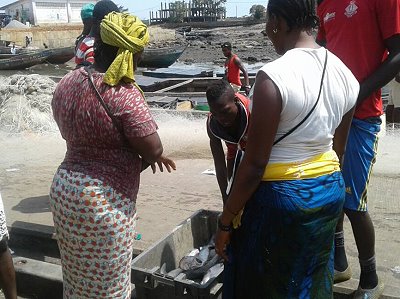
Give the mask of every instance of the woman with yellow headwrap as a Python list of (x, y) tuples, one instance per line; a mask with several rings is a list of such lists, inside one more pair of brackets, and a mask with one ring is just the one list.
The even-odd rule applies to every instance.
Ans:
[(157, 132), (157, 126), (150, 113), (141, 91), (134, 81), (134, 70), (141, 53), (148, 42), (149, 37), (146, 26), (137, 18), (128, 14), (110, 13), (102, 21), (100, 27), (100, 36), (95, 43), (95, 62), (92, 68), (80, 68), (68, 74), (60, 81), (54, 94), (52, 105), (54, 117), (67, 144), (67, 152), (65, 158), (54, 177), (50, 192), (50, 202), (61, 255), (64, 284), (64, 298), (83, 299), (95, 298), (130, 299), (130, 273), (136, 217), (135, 204), (139, 186), (140, 172), (148, 165), (158, 162), (161, 170), (161, 162), (165, 165), (168, 171), (175, 168), (174, 162), (161, 156), (163, 148)]

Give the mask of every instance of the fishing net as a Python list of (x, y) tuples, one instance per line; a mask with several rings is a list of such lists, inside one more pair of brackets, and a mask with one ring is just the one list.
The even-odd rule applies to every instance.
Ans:
[(13, 75), (9, 77), (4, 77), (0, 79), (0, 113), (0, 129), (10, 133), (18, 133), (26, 131), (41, 133), (53, 131), (57, 130), (57, 126), (52, 115), (51, 105), (52, 95), (56, 87), (56, 83), (48, 77), (35, 74), (29, 75)]

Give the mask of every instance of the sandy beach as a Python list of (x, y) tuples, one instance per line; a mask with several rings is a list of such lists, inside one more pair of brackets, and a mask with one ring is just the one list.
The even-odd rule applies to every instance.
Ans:
[[(214, 169), (208, 148), (207, 135), (202, 121), (174, 120), (175, 126), (168, 121), (159, 118), (160, 134), (165, 144), (165, 152), (176, 159), (177, 171), (171, 174), (165, 173), (152, 174), (149, 170), (143, 173), (137, 203), (139, 216), (138, 231), (142, 236), (142, 240), (136, 241), (135, 248), (143, 250), (171, 231), (179, 223), (199, 209), (221, 210), (222, 204), (215, 176), (202, 174), (206, 169)], [(17, 136), (9, 136), (2, 134), (0, 140), (0, 185), (6, 211), (8, 225), (13, 225), (15, 221), (52, 225), (52, 219), (48, 204), (48, 192), (52, 177), (65, 153), (65, 143), (57, 133), (44, 135), (24, 134)], [(379, 273), (387, 283), (393, 286), (400, 286), (400, 258), (399, 254), (400, 240), (398, 233), (400, 229), (400, 203), (398, 199), (400, 172), (398, 166), (400, 162), (400, 154), (397, 150), (400, 144), (400, 136), (385, 135), (381, 138), (378, 159), (370, 184), (369, 193), (369, 208), (375, 224), (377, 245), (376, 249)], [(348, 221), (346, 221), (346, 249), (356, 278), (359, 272), (357, 253)], [(176, 127), (178, 123), (182, 123), (180, 129)]]

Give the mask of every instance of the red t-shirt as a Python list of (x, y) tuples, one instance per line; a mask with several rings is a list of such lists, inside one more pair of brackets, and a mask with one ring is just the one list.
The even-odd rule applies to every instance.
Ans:
[(235, 62), (235, 60), (237, 57), (237, 55), (235, 54), (226, 62), (225, 63), (225, 67), (227, 75), (227, 78), (228, 82), (236, 85), (241, 86), (240, 74), (240, 70), (238, 66)]
[[(400, 34), (400, 0), (324, 0), (318, 7), (318, 15), (321, 21), (321, 25), (318, 34), (318, 40), (325, 40), (327, 43), (327, 48), (341, 59), (353, 73), (359, 82), (362, 82), (376, 70), (381, 64), (387, 54), (387, 50), (383, 41), (389, 38), (396, 34)], [(380, 116), (383, 112), (382, 106), (381, 91), (377, 90), (366, 99), (356, 108), (355, 117), (359, 119), (363, 119)]]

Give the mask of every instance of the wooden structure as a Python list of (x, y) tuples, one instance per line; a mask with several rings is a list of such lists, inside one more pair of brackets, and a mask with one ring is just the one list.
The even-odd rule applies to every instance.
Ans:
[(219, 3), (220, 1), (213, 0), (209, 1), (195, 0), (191, 0), (187, 3), (188, 2), (184, 1), (176, 1), (172, 3), (165, 3), (161, 2), (161, 9), (157, 11), (150, 11), (150, 24), (154, 24), (171, 22), (175, 23), (184, 22), (188, 23), (193, 22), (211, 22), (226, 18), (226, 11), (224, 5)]

